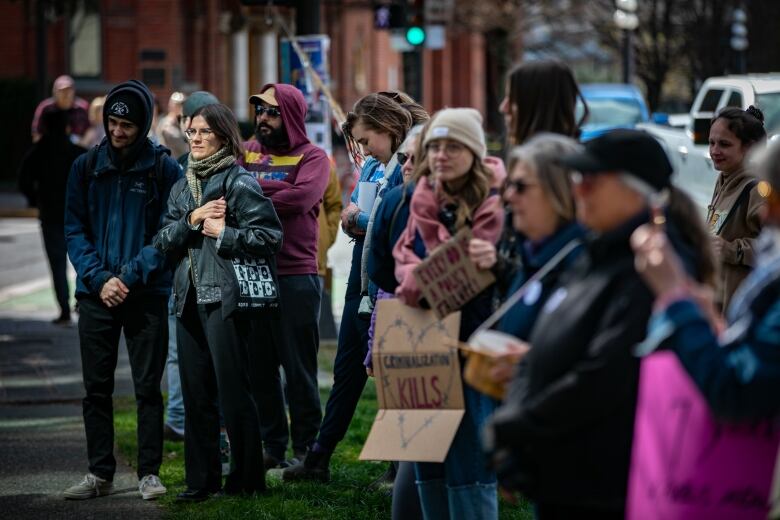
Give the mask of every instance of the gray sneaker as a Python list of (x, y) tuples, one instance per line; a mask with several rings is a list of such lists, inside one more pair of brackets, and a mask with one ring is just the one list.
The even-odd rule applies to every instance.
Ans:
[(150, 500), (155, 499), (165, 494), (167, 490), (163, 485), (157, 475), (150, 474), (145, 476), (140, 480), (139, 487), (139, 491), (144, 500)]
[(90, 473), (88, 473), (81, 482), (65, 490), (63, 493), (64, 498), (74, 500), (81, 500), (94, 498), (110, 494), (113, 488), (113, 483)]

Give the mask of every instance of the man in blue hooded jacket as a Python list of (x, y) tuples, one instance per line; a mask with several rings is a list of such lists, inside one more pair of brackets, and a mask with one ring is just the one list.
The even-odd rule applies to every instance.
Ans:
[(138, 464), (139, 490), (143, 499), (153, 499), (167, 492), (158, 477), (162, 457), (164, 408), (160, 387), (167, 349), (167, 302), (171, 287), (171, 271), (162, 254), (150, 244), (159, 227), (171, 187), (182, 173), (166, 148), (154, 145), (147, 137), (152, 122), (153, 95), (142, 82), (131, 80), (112, 89), (106, 99), (103, 115), (106, 136), (98, 146), (75, 161), (69, 175), (66, 194), (65, 229), (69, 256), (78, 274), (76, 294), (79, 304), (80, 319), (78, 324), (85, 391), (83, 410), (90, 470), (81, 482), (65, 490), (64, 497), (70, 499), (94, 498), (111, 492), (116, 463), (113, 453), (114, 438), (112, 397), (120, 334), (124, 333), (130, 361), (138, 410)]

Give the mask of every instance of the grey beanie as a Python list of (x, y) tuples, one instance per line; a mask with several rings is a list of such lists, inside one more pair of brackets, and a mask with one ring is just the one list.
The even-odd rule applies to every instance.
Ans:
[(183, 117), (191, 117), (197, 110), (206, 105), (219, 104), (220, 102), (216, 96), (206, 91), (196, 91), (188, 96), (183, 105), (182, 111)]

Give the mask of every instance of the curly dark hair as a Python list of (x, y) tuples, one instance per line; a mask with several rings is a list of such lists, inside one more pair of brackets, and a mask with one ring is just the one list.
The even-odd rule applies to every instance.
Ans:
[(722, 119), (726, 120), (728, 129), (740, 140), (743, 145), (750, 146), (756, 143), (760, 143), (765, 141), (767, 137), (766, 131), (764, 125), (764, 116), (762, 111), (751, 104), (746, 110), (736, 107), (726, 107), (719, 111), (711, 120), (711, 125), (715, 123), (718, 119)]

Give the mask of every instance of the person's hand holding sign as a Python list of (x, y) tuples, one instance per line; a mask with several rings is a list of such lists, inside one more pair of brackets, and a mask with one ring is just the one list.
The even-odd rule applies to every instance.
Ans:
[(473, 237), (469, 242), (468, 249), (469, 258), (479, 269), (486, 270), (491, 268), (495, 265), (497, 260), (495, 247), (491, 242)]

